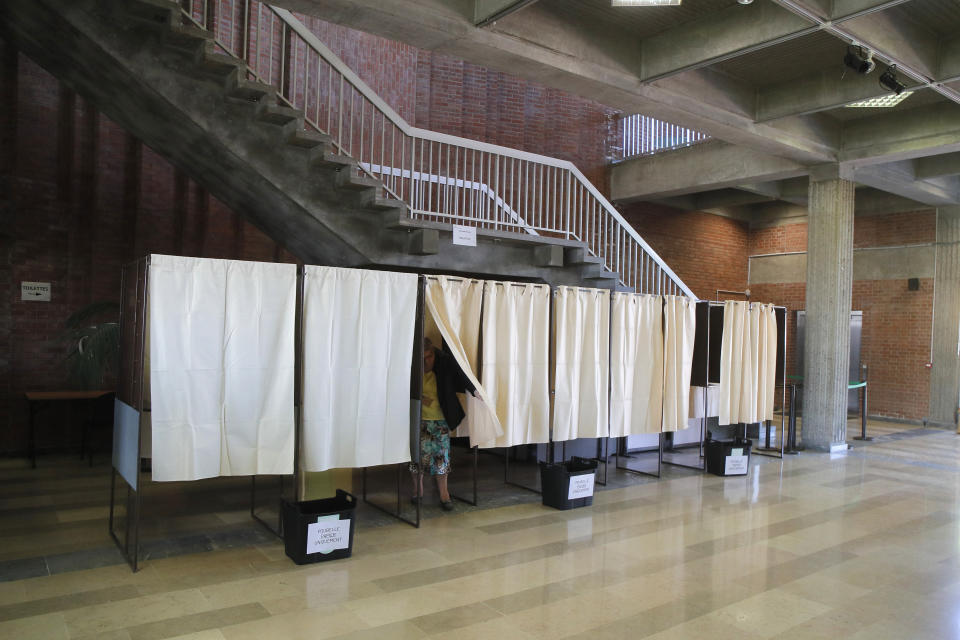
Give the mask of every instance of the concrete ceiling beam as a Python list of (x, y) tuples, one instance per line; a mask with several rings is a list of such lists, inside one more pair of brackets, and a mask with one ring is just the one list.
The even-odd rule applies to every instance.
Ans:
[(915, 176), (919, 179), (927, 179), (960, 174), (960, 152), (957, 152), (920, 158), (914, 161), (914, 170)]
[(876, 55), (890, 62), (909, 67), (924, 76), (916, 80), (932, 79), (937, 75), (938, 59), (938, 36), (912, 22), (900, 20), (888, 13), (875, 12), (844, 22), (842, 26), (845, 32), (856, 39), (858, 43), (871, 48)]
[[(800, 115), (805, 115), (843, 106), (852, 102), (888, 95), (890, 92), (879, 86), (877, 72), (864, 76), (849, 70), (844, 75), (838, 60), (838, 68), (763, 88), (757, 92), (757, 103), (756, 122), (765, 122)], [(916, 82), (907, 89), (917, 89)]]
[(705, 66), (802, 36), (817, 30), (819, 26), (772, 3), (759, 2), (747, 6), (735, 5), (706, 18), (687, 23), (643, 40), (641, 47), (641, 81), (652, 81)]
[(476, 26), (481, 27), (491, 24), (537, 1), (538, 0), (473, 0), (473, 21)]
[(773, 201), (777, 198), (740, 190), (733, 188), (700, 193), (696, 196), (695, 200), (697, 209), (702, 210), (718, 209)]
[(749, 182), (767, 182), (806, 174), (806, 168), (797, 162), (719, 141), (715, 141), (667, 153), (633, 159), (615, 165), (611, 171), (611, 192), (613, 201), (651, 200), (732, 187)]
[(920, 158), (934, 153), (940, 154), (960, 151), (960, 111), (955, 104), (945, 102), (898, 112), (893, 112), (860, 120), (848, 122), (844, 128), (844, 141), (838, 157), (838, 161), (858, 166), (895, 162), (901, 160)]
[(941, 205), (957, 204), (960, 200), (960, 190), (957, 183), (938, 184), (930, 181), (915, 180), (912, 171), (912, 163), (891, 163), (887, 165), (876, 165), (857, 169), (855, 173), (855, 179), (858, 184), (869, 186), (882, 191), (932, 206)]

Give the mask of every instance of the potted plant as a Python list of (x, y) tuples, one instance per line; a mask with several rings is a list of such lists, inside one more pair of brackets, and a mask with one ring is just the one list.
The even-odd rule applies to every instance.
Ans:
[(69, 347), (65, 360), (68, 383), (77, 388), (87, 390), (103, 388), (104, 381), (116, 374), (119, 355), (119, 318), (120, 304), (110, 301), (93, 302), (69, 316), (65, 324), (64, 340)]

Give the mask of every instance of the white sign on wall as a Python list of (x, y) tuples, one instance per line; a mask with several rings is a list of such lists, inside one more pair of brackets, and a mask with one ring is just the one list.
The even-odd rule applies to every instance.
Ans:
[(748, 466), (749, 456), (741, 455), (732, 455), (725, 458), (725, 475), (745, 475), (748, 471)]
[(47, 282), (31, 282), (21, 281), (21, 299), (24, 301), (51, 301), (51, 283)]
[(326, 554), (339, 549), (345, 549), (349, 547), (349, 540), (350, 528), (352, 520), (348, 519), (344, 520), (320, 518), (318, 522), (309, 524), (306, 549), (307, 554), (319, 553)]
[(584, 498), (593, 496), (594, 490), (594, 484), (595, 474), (590, 473), (579, 475), (571, 476), (568, 491), (568, 500)]
[(453, 225), (453, 245), (473, 246), (477, 246), (476, 228), (460, 225)]

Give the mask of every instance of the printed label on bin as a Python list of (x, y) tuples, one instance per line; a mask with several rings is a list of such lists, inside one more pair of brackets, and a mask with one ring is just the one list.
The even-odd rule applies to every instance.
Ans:
[(349, 540), (350, 528), (352, 520), (342, 520), (318, 522), (309, 524), (308, 529), (306, 553), (311, 554), (317, 553), (326, 554), (339, 549), (345, 549), (349, 547)]
[(570, 500), (589, 497), (593, 496), (594, 490), (594, 483), (595, 475), (592, 473), (572, 476), (570, 478), (567, 498)]
[(743, 454), (743, 448), (732, 448), (731, 451), (730, 455), (735, 457), (742, 456)]
[(725, 459), (725, 475), (743, 475), (747, 473), (748, 469), (748, 463), (749, 457), (741, 455), (739, 456), (727, 456)]

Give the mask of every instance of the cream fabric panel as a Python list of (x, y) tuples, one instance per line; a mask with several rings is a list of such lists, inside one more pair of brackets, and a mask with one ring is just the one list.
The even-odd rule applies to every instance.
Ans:
[(768, 304), (755, 305), (760, 309), (758, 352), (758, 363), (757, 416), (759, 420), (773, 420), (776, 377), (776, 363), (778, 330), (774, 305)]
[(664, 296), (664, 390), (662, 431), (674, 431), (687, 428), (689, 416), (689, 404), (690, 382), (696, 324), (695, 301), (685, 296)]
[(477, 369), (483, 287), (480, 282), (440, 276), (435, 278), (428, 278), (425, 299), (429, 317), (433, 320), (455, 360), (476, 389), (478, 399), (468, 395), (466, 410), (475, 416), (471, 423), (465, 420), (456, 435), (471, 437), (471, 447), (486, 443), (504, 434), (489, 396), (477, 377)]
[(645, 433), (657, 433), (661, 430), (663, 400), (664, 366), (663, 357), (663, 300), (661, 296), (643, 294), (615, 293), (613, 297), (612, 314), (610, 437), (617, 437)]
[(599, 438), (608, 436), (609, 334), (610, 293), (606, 290), (562, 286), (557, 288), (555, 299), (555, 390), (553, 424), (553, 441), (557, 442), (581, 438)]
[(293, 402), (296, 265), (200, 259), (157, 255), (151, 257), (149, 290), (150, 328), (150, 379), (152, 410), (153, 479), (159, 481), (191, 480), (222, 475), (288, 474), (293, 472), (294, 432)]
[(724, 322), (721, 357), (720, 404), (720, 424), (753, 423), (772, 418), (775, 374), (777, 329), (774, 308), (770, 305), (753, 304), (737, 301), (727, 301), (724, 306)]
[(751, 362), (745, 351), (749, 331), (748, 312), (748, 303), (737, 301), (725, 301), (724, 306), (724, 315), (721, 347), (719, 417), (719, 424), (735, 424), (741, 422), (741, 399), (745, 369), (749, 369)]
[(690, 408), (689, 419), (700, 419), (706, 417), (715, 417), (719, 415), (719, 387), (716, 385), (711, 385), (707, 387), (697, 386), (691, 386), (690, 393)]
[(304, 396), (301, 458), (304, 471), (321, 471), (331, 468), (375, 466), (410, 461), (410, 381), (418, 283), (418, 275), (353, 269), (308, 266), (305, 270), (304, 297)]
[(482, 363), (481, 384), (488, 392), (504, 431), (503, 435), (483, 447), (504, 447), (522, 444), (549, 442), (549, 390), (548, 385), (549, 363), (549, 318), (550, 288), (544, 285), (486, 282), (484, 288), (484, 303), (482, 337)]

